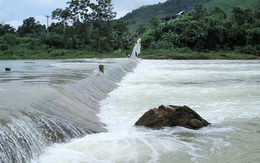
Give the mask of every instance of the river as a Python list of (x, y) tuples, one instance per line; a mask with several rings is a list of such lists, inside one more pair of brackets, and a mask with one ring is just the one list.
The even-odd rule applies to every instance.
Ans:
[[(190, 60), (186, 61), (172, 60), (141, 60), (133, 72), (128, 73), (113, 91), (109, 92), (107, 97), (103, 99), (99, 102), (100, 108), (98, 115), (99, 120), (105, 125), (106, 132), (89, 134), (83, 137), (70, 140), (64, 143), (57, 143), (50, 145), (43, 150), (38, 157), (31, 162), (48, 163), (65, 163), (69, 162), (100, 163), (119, 163), (123, 162), (134, 163), (149, 162), (147, 163), (194, 162), (202, 163), (215, 162), (227, 163), (234, 162), (260, 162), (260, 141), (259, 137), (260, 133), (260, 61), (254, 60)], [(153, 130), (146, 128), (132, 126), (143, 113), (150, 109), (157, 107), (162, 104), (167, 105), (185, 105), (190, 107), (197, 112), (212, 125), (198, 130), (192, 130), (181, 127), (167, 128), (160, 130)]]
[[(75, 59), (71, 60), (26, 60), (0, 61), (0, 162), (7, 163), (26, 163), (39, 157), (43, 152), (45, 148), (55, 143), (64, 143), (69, 141), (73, 138), (79, 138), (89, 134), (105, 132), (104, 124), (100, 122), (97, 116), (100, 106), (100, 101), (105, 99), (108, 93), (117, 87), (117, 83), (136, 66), (137, 62), (131, 59)], [(104, 74), (99, 69), (99, 65), (105, 65)], [(12, 71), (5, 71), (6, 68)]]

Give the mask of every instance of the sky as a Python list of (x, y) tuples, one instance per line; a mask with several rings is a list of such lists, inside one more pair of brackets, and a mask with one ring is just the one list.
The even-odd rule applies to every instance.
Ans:
[[(0, 23), (9, 24), (13, 27), (17, 29), (17, 27), (22, 25), (23, 24), (23, 20), (29, 18), (29, 17), (33, 17), (42, 24), (47, 24), (47, 20), (46, 15), (51, 15), (52, 11), (53, 11), (58, 8), (65, 9), (69, 5), (65, 3), (69, 1), (70, 0), (0, 0)], [(144, 5), (149, 5), (156, 4), (160, 2), (164, 2), (167, 0), (113, 0), (110, 2), (112, 2), (114, 9), (113, 11), (117, 12), (117, 17), (115, 18), (119, 18), (123, 16), (129, 12), (140, 7)], [(51, 21), (53, 20), (49, 19), (49, 23), (53, 22)], [(91, 1), (95, 2), (94, 0)]]

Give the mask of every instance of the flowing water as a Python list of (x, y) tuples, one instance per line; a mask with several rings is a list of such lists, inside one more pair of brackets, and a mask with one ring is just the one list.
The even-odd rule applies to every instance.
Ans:
[[(0, 61), (0, 162), (7, 163), (16, 163), (29, 162), (33, 159), (38, 158), (46, 147), (54, 143), (68, 142), (71, 138), (79, 138), (94, 133), (105, 132), (104, 124), (101, 123), (96, 115), (98, 113), (100, 106), (99, 102), (107, 97), (107, 93), (114, 89), (125, 74), (133, 70), (137, 63), (136, 61), (128, 59), (81, 59), (79, 60), (31, 60), (9, 61)], [(104, 65), (105, 69), (104, 73), (98, 70), (99, 65)], [(11, 71), (5, 71), (5, 68), (11, 68)]]
[[(100, 111), (98, 115), (100, 119), (106, 126), (107, 132), (86, 135), (85, 137), (74, 139), (66, 143), (54, 144), (46, 148), (39, 158), (31, 162), (56, 163), (78, 162), (95, 163), (119, 163), (123, 162), (136, 163), (141, 163), (145, 162), (154, 163), (165, 163), (180, 162), (184, 163), (195, 162), (203, 163), (214, 162), (228, 163), (231, 162), (260, 162), (260, 61), (221, 60), (191, 61), (159, 60), (142, 60), (137, 66), (132, 73), (128, 73), (119, 84), (117, 88), (107, 95), (109, 96), (100, 102)], [(140, 116), (149, 109), (157, 107), (162, 104), (167, 105), (186, 105), (190, 107), (200, 114), (207, 121), (211, 122), (211, 126), (203, 128), (199, 130), (192, 130), (180, 127), (168, 128), (161, 130), (153, 130), (146, 128), (133, 126)]]

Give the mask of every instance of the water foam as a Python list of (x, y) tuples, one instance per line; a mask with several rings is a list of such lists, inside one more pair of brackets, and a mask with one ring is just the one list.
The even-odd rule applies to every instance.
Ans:
[[(57, 143), (66, 142), (72, 138), (82, 137), (87, 134), (106, 131), (103, 124), (98, 121), (97, 113), (99, 106), (99, 101), (106, 98), (107, 93), (111, 91), (117, 86), (116, 82), (120, 81), (122, 77), (136, 66), (137, 61), (128, 59), (112, 59), (108, 62), (100, 59), (100, 62), (106, 66), (105, 72), (95, 71), (98, 67), (99, 62), (94, 59), (95, 65), (89, 64), (90, 60), (87, 62), (83, 60), (38, 61), (32, 62), (16, 61), (12, 62), (14, 68), (12, 72), (8, 74), (8, 79), (0, 77), (0, 84), (1, 90), (5, 90), (5, 94), (0, 94), (1, 108), (0, 123), (1, 121), (0, 132), (1, 137), (0, 146), (1, 153), (0, 156), (0, 162), (28, 162), (33, 158), (38, 157), (45, 147), (53, 143)], [(32, 69), (35, 65), (36, 69)]]
[[(111, 92), (107, 98), (101, 102), (101, 112), (98, 114), (102, 122), (106, 124), (107, 133), (88, 135), (81, 139), (75, 139), (69, 143), (56, 145), (48, 148), (44, 154), (39, 158), (39, 162), (51, 161), (56, 162), (150, 162), (213, 162), (217, 160), (220, 162), (237, 162), (241, 160), (257, 161), (260, 157), (256, 155), (258, 147), (257, 142), (258, 137), (257, 132), (259, 113), (257, 106), (259, 106), (259, 100), (255, 100), (260, 97), (259, 85), (255, 84), (256, 75), (260, 75), (256, 70), (260, 70), (259, 63), (250, 61), (154, 61), (143, 60), (138, 65), (133, 73), (127, 75), (118, 86), (115, 90)], [(180, 127), (170, 128), (166, 128), (162, 130), (152, 130), (145, 128), (133, 126), (134, 122), (146, 111), (152, 108), (157, 107), (162, 104), (188, 105), (195, 110), (203, 117), (213, 124), (211, 126), (195, 131)], [(238, 72), (249, 70), (249, 74), (253, 68), (255, 71), (251, 75)], [(250, 156), (255, 156), (249, 159), (248, 152), (251, 152)]]

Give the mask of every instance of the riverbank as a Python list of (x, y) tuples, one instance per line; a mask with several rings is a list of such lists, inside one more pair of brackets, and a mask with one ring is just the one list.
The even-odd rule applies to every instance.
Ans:
[[(126, 50), (119, 50), (112, 52), (104, 52), (100, 53), (91, 51), (83, 50), (76, 50), (54, 49), (50, 49), (46, 51), (32, 51), (34, 50), (28, 51), (29, 50), (23, 51), (15, 51), (9, 50), (11, 51), (0, 52), (0, 60), (10, 60), (31, 59), (63, 59), (86, 58), (124, 58), (131, 52)], [(145, 59), (170, 59), (183, 60), (206, 59), (239, 59), (243, 60), (252, 59), (260, 59), (260, 53), (257, 57), (256, 55), (244, 54), (232, 51), (228, 52), (221, 51), (217, 52), (216, 51), (204, 52), (199, 52), (188, 49), (178, 48), (180, 49), (168, 49), (144, 50), (142, 49), (139, 57)]]

